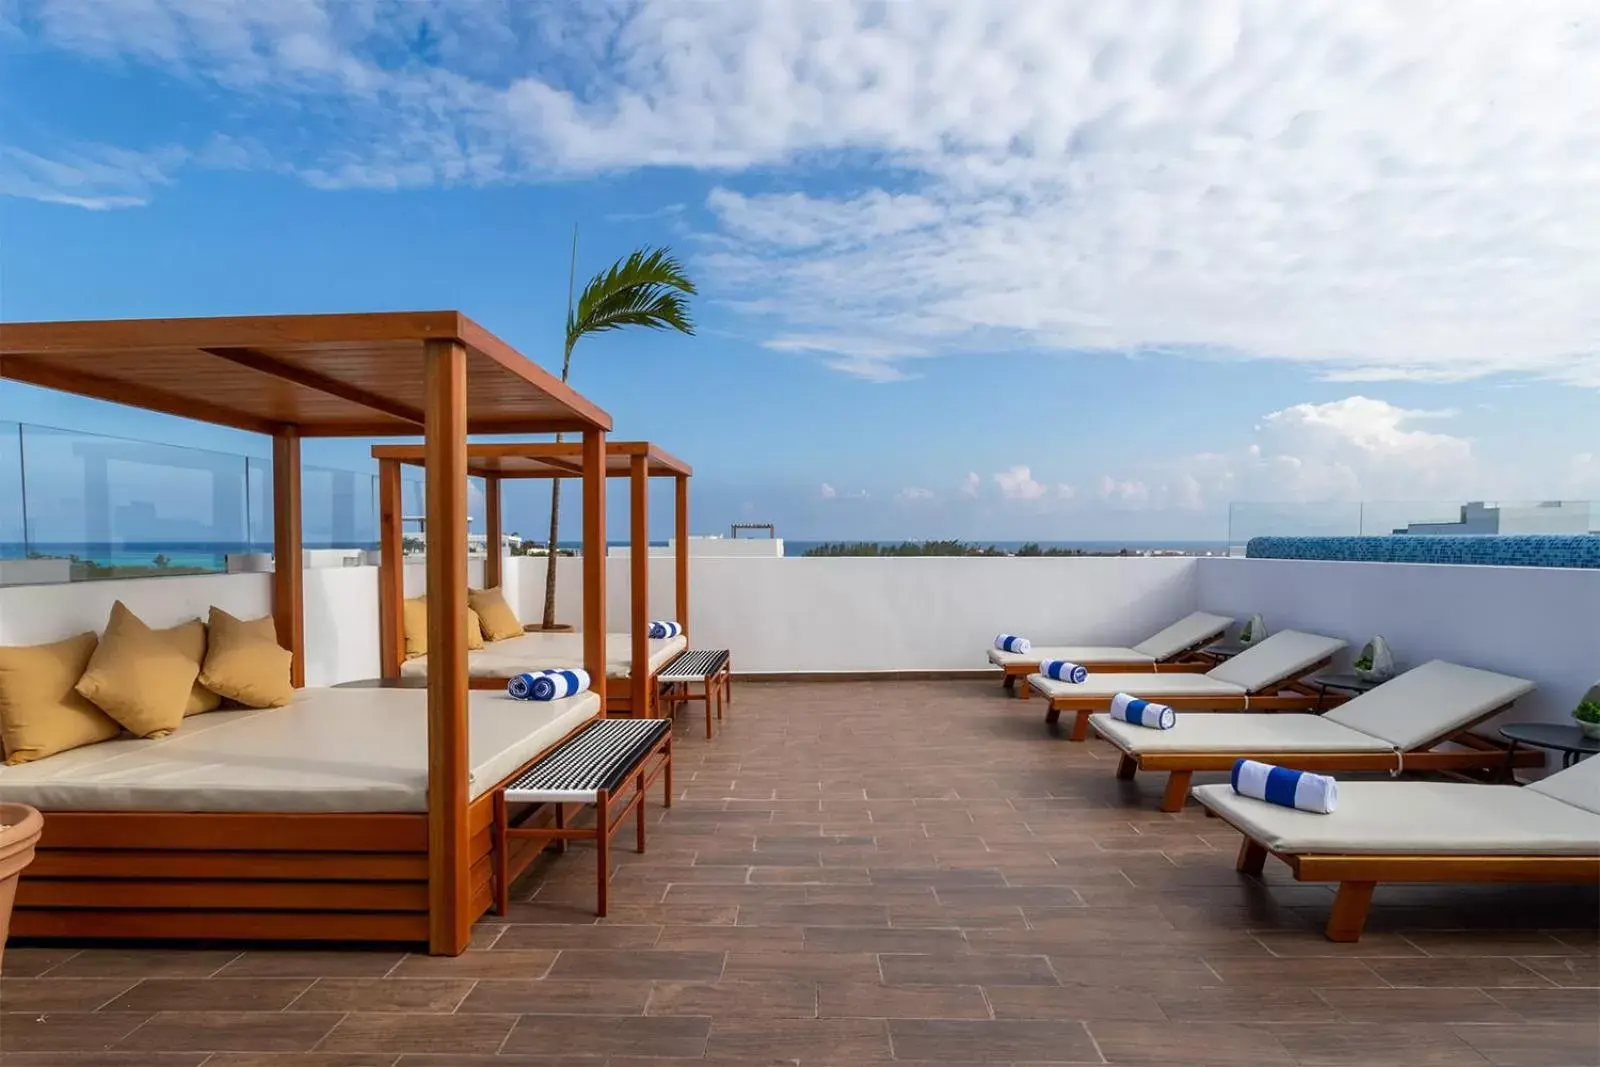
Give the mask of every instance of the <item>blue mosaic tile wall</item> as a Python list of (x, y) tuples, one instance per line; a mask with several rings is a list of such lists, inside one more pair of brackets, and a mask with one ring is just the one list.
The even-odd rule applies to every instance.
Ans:
[(1309, 560), (1592, 568), (1600, 568), (1600, 535), (1491, 535), (1469, 536), (1393, 535), (1381, 536), (1289, 537), (1254, 537), (1246, 545), (1246, 557)]

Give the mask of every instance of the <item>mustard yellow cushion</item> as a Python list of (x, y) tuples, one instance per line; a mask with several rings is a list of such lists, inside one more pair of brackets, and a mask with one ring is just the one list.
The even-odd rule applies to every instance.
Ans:
[[(405, 659), (412, 660), (428, 653), (426, 595), (403, 601), (403, 625), (405, 633)], [(469, 607), (466, 620), (466, 646), (468, 650), (484, 648), (484, 634), (479, 615)]]
[(25, 763), (78, 747), (110, 739), (122, 732), (119, 724), (75, 691), (74, 686), (85, 671), (99, 641), (92, 632), (50, 644), (0, 649), (0, 744), (8, 765)]
[(137, 737), (151, 738), (165, 736), (180, 726), (200, 667), (169, 638), (152, 630), (119, 600), (113, 605), (106, 629), (74, 689)]
[(189, 696), (184, 712), (185, 716), (216, 710), (221, 704), (222, 698), (204, 687), (198, 680), (198, 672), (203, 666), (207, 649), (207, 633), (205, 623), (198, 618), (154, 633), (171, 641), (186, 658), (194, 664), (197, 676)]
[(208, 647), (199, 680), (206, 688), (227, 700), (248, 707), (259, 708), (283, 706), (291, 702), (293, 694), (291, 679), (292, 653), (278, 645), (273, 620), (270, 616), (243, 622), (213, 605), (208, 619)]
[(484, 637), (490, 641), (498, 641), (523, 635), (523, 625), (506, 602), (499, 587), (482, 590), (469, 590), (468, 599), (470, 608), (478, 614)]

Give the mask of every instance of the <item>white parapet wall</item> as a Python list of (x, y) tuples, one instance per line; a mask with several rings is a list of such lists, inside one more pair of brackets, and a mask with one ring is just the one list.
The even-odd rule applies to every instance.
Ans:
[(1199, 602), (1204, 609), (1238, 615), (1260, 612), (1269, 629), (1304, 629), (1344, 638), (1351, 646), (1339, 665), (1346, 666), (1369, 638), (1381, 634), (1390, 643), (1401, 668), (1437, 658), (1527, 678), (1539, 687), (1502, 718), (1564, 722), (1587, 688), (1600, 678), (1600, 570), (1226, 558), (1199, 559)]

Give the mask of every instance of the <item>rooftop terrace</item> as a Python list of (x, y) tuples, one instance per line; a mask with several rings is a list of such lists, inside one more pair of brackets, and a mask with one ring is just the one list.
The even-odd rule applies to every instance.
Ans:
[(1381, 887), (1366, 936), (1358, 944), (1331, 944), (1321, 935), (1331, 891), (1290, 881), (1277, 863), (1259, 880), (1234, 872), (1237, 836), (1193, 807), (1176, 816), (1154, 811), (1154, 784), (1116, 781), (1106, 744), (1075, 745), (1052, 736), (988, 681), (741, 685), (726, 727), (711, 743), (680, 730), (675, 807), (653, 808), (650, 850), (640, 857), (619, 837), (610, 919), (593, 920), (592, 867), (580, 857), (546, 857), (517, 886), (510, 914), (478, 923), (470, 952), (451, 959), (380, 950), (307, 951), (11, 947), (0, 987), (0, 1063), (188, 1067), (527, 1064), (853, 1065), (871, 1062), (1180, 1065), (1573, 1065), (1600, 1062), (1597, 894), (1592, 888), (1503, 886)]

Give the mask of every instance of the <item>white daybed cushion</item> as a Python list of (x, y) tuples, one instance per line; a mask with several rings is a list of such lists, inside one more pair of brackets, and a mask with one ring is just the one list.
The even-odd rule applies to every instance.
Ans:
[(1155, 660), (1152, 656), (1136, 651), (1132, 648), (1113, 646), (1042, 646), (1033, 648), (1027, 653), (1013, 653), (993, 648), (989, 649), (988, 658), (991, 663), (1003, 667), (1017, 664), (1036, 666), (1044, 660), (1059, 659), (1077, 663), (1104, 663), (1138, 665), (1154, 664)]
[(1291, 630), (1285, 630), (1270, 635), (1260, 643), (1223, 662), (1207, 673), (1211, 678), (1231, 683), (1253, 693), (1267, 692), (1289, 679), (1301, 674), (1316, 664), (1342, 650), (1347, 643), (1340, 639)]
[(1157, 660), (1167, 659), (1187, 650), (1209, 643), (1222, 635), (1234, 620), (1230, 618), (1204, 612), (1194, 612), (1133, 646), (1133, 651), (1139, 652)]
[(1191, 715), (1180, 712), (1172, 729), (1158, 730), (1127, 723), (1101, 712), (1090, 717), (1090, 727), (1124, 752), (1135, 755), (1190, 753), (1222, 753), (1250, 757), (1276, 753), (1369, 752), (1380, 754), (1392, 751), (1392, 746), (1380, 739), (1311, 713), (1256, 714), (1248, 713), (1214, 713)]
[(1309, 813), (1234, 794), (1229, 785), (1204, 785), (1193, 790), (1195, 799), (1274, 852), (1294, 854), (1600, 855), (1600, 816), (1530, 788), (1442, 782), (1340, 781), (1338, 809), (1330, 814)]
[(1325, 718), (1384, 740), (1407, 751), (1445, 737), (1533, 690), (1533, 681), (1436, 660), (1416, 667), (1326, 712)]
[[(417, 690), (309, 688), (296, 691), (294, 702), (284, 708), (214, 712), (188, 718), (176, 732), (158, 740), (122, 739), (95, 744), (22, 765), (0, 768), (0, 800), (27, 803), (48, 811), (111, 810), (238, 812), (417, 812), (426, 811), (427, 747), (426, 692)], [(599, 697), (588, 691), (563, 701), (518, 702), (501, 693), (475, 692), (469, 695), (469, 796), (477, 797), (599, 711)]]
[(1216, 679), (1207, 674), (1183, 672), (1141, 674), (1091, 673), (1083, 684), (1072, 684), (1036, 674), (1028, 676), (1028, 682), (1035, 690), (1048, 697), (1083, 697), (1108, 699), (1121, 692), (1158, 701), (1165, 697), (1181, 696), (1243, 698), (1248, 692), (1240, 686)]
[[(486, 647), (468, 652), (468, 672), (471, 677), (508, 678), (520, 673), (548, 669), (582, 668), (584, 664), (583, 635), (579, 633), (555, 633), (534, 632), (510, 639), (485, 643)], [(607, 677), (626, 678), (631, 674), (632, 657), (631, 636), (626, 633), (609, 633), (607, 637)], [(687, 648), (687, 637), (680, 635), (671, 639), (648, 640), (650, 673), (656, 673), (677, 654)], [(427, 656), (404, 661), (400, 670), (403, 676), (425, 677), (427, 673)]]

